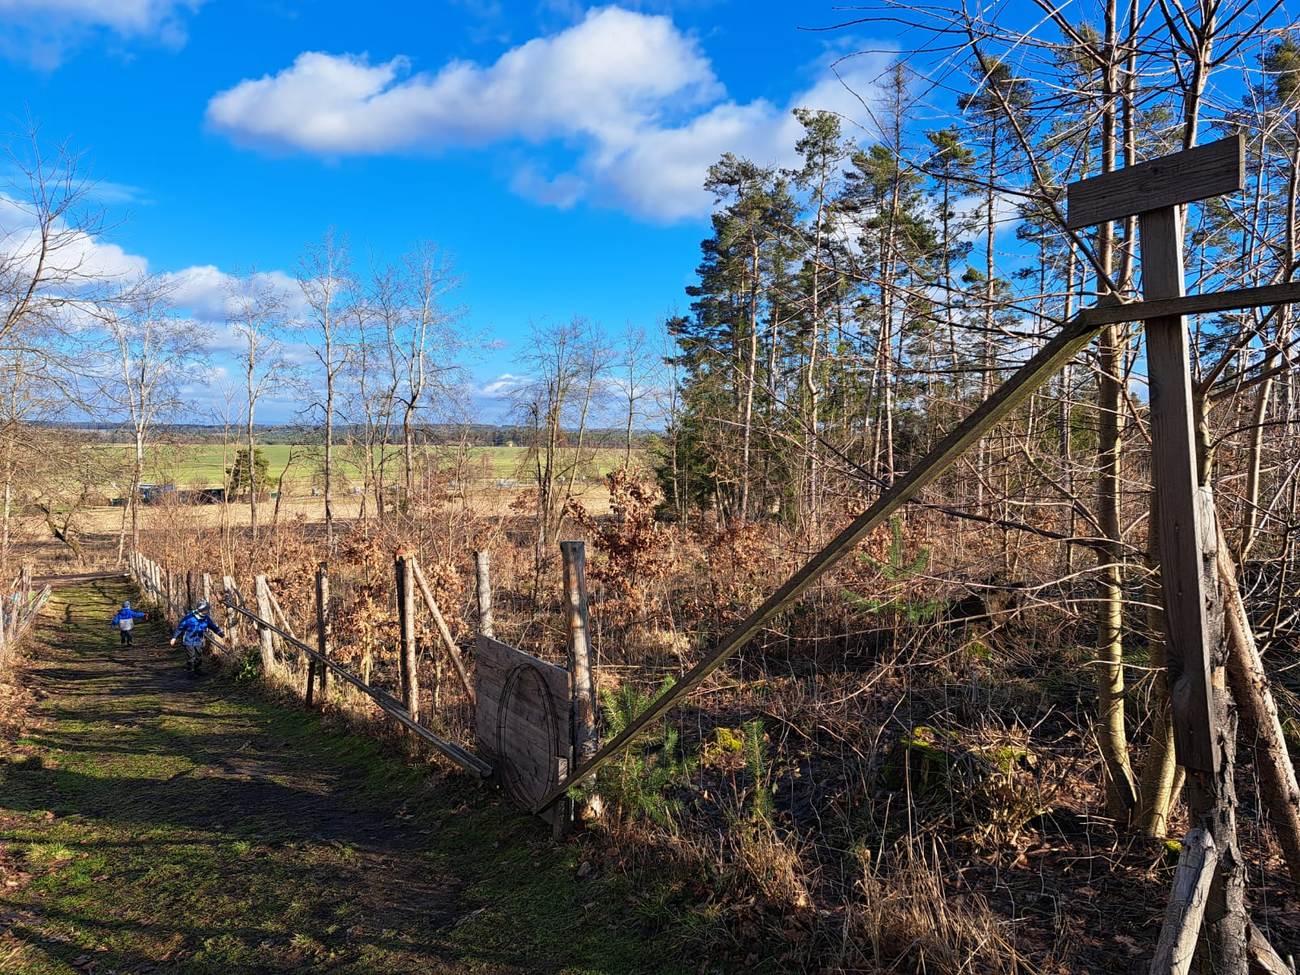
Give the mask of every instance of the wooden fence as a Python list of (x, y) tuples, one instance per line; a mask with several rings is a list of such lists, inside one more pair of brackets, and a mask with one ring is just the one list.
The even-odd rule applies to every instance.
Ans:
[(11, 661), (14, 651), (29, 631), (34, 621), (48, 601), (52, 591), (51, 585), (43, 579), (37, 589), (37, 581), (33, 579), (30, 567), (24, 566), (18, 578), (10, 586), (10, 593), (0, 598), (0, 668), (7, 667)]
[[(336, 628), (337, 604), (331, 597), (331, 579), (326, 565), (318, 566), (315, 582), (314, 642), (297, 635), (264, 574), (253, 577), (251, 602), (231, 577), (222, 578), (220, 597), (214, 598), (215, 584), (212, 575), (170, 569), (137, 552), (128, 560), (129, 575), (171, 626), (202, 598), (223, 610), (226, 638), (215, 640), (218, 651), (233, 655), (255, 650), (263, 671), (301, 678), (304, 703), (313, 707), (327, 698), (329, 674), (365, 695), (374, 705), (445, 758), (474, 775), (495, 780), (520, 807), (538, 814), (558, 831), (564, 831), (574, 812), (566, 800), (538, 810), (539, 801), (568, 776), (575, 756), (589, 756), (597, 748), (594, 693), (588, 647), (584, 546), (580, 541), (561, 544), (564, 561), (569, 640), (569, 666), (559, 667), (492, 638), (490, 565), (487, 552), (476, 553), (478, 632), (472, 657), (457, 644), (416, 556), (403, 550), (395, 553), (394, 568), (398, 629), (397, 654), (400, 692), (393, 694), (341, 663), (335, 649), (353, 636)], [(473, 709), (472, 744), (454, 742), (442, 729), (444, 715), (436, 692), (422, 698), (420, 661), (433, 660), (435, 685), (444, 659)], [(432, 622), (433, 645), (419, 646), (416, 621)], [(291, 651), (302, 665), (295, 676), (286, 655)]]

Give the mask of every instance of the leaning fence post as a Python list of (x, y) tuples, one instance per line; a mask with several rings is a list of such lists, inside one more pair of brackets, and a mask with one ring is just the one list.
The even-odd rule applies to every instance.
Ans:
[[(254, 577), (254, 589), (260, 620), (271, 622), (273, 612), (271, 607), (269, 585), (266, 576), (259, 574)], [(262, 669), (264, 674), (268, 675), (274, 670), (275, 662), (273, 635), (270, 629), (259, 623), (258, 627), (260, 642)]]
[(490, 638), (494, 638), (492, 611), (492, 599), (490, 578), (489, 555), (487, 551), (482, 550), (475, 552), (476, 568), (476, 584), (479, 633)]
[[(329, 580), (327, 563), (322, 562), (318, 565), (316, 580), (317, 647), (322, 658), (328, 659), (330, 650), (331, 622), (329, 607)], [(321, 696), (323, 701), (326, 693), (328, 669), (323, 663), (319, 667)], [(307, 703), (312, 704), (312, 685), (309, 673)], [(315, 668), (314, 660), (308, 671)]]
[(580, 764), (589, 759), (598, 749), (595, 694), (591, 665), (587, 592), (585, 576), (585, 543), (581, 541), (562, 541), (560, 545), (562, 556), (566, 611), (569, 639), (569, 665), (573, 723), (573, 745), (576, 762)]
[(427, 607), (443, 640), (444, 645), (449, 655), (471, 702), (475, 702), (475, 692), (467, 674), (463, 659), (424, 575), (417, 559), (412, 559), (412, 570), (414, 579), (420, 589)]
[(419, 721), (419, 688), (415, 631), (414, 590), (410, 556), (403, 550), (398, 550), (395, 560), (395, 567), (400, 639), (400, 656), (403, 698), (404, 704), (412, 720)]

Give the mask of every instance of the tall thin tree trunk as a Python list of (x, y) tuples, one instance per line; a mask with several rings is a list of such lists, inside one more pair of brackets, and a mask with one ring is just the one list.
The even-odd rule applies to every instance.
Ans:
[[(1120, 510), (1122, 482), (1121, 456), (1123, 393), (1123, 329), (1114, 325), (1103, 328), (1098, 343), (1098, 391), (1097, 506), (1102, 539), (1098, 545), (1097, 664), (1098, 713), (1096, 732), (1106, 769), (1107, 803), (1110, 816), (1125, 823), (1136, 809), (1137, 793), (1129, 758), (1125, 717), (1125, 680), (1123, 666), (1123, 554)], [(1105, 47), (1107, 61), (1103, 73), (1102, 172), (1114, 171), (1116, 160), (1116, 116), (1114, 100), (1118, 93), (1116, 53), (1117, 25), (1116, 0), (1109, 0), (1106, 10)], [(1097, 251), (1106, 278), (1114, 269), (1113, 225), (1108, 222), (1099, 227)], [(1107, 289), (1100, 278), (1098, 291)]]

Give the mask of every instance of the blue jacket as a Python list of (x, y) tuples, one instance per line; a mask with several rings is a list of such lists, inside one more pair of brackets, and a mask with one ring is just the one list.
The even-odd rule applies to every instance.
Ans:
[(181, 619), (177, 626), (172, 639), (181, 639), (184, 643), (192, 645), (202, 643), (207, 630), (212, 630), (217, 636), (224, 636), (222, 629), (208, 616), (191, 612)]
[(126, 620), (140, 620), (145, 618), (145, 613), (123, 607), (117, 613), (109, 622), (110, 626), (116, 627)]

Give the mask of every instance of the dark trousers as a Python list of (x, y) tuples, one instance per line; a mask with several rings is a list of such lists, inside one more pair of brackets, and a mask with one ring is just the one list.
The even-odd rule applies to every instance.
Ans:
[(132, 630), (120, 630), (120, 642), (122, 646), (132, 646)]

